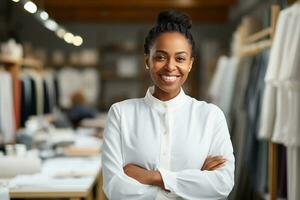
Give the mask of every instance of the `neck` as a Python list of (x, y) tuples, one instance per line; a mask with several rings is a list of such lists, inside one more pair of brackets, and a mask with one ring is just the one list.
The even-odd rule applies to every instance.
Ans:
[(162, 101), (167, 101), (172, 99), (177, 96), (180, 92), (180, 88), (178, 91), (171, 92), (173, 93), (168, 93), (160, 89), (160, 88), (156, 86), (155, 85), (154, 90), (153, 96)]

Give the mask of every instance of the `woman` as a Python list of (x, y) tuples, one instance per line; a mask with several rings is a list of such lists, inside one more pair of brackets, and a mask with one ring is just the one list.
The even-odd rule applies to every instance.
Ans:
[(151, 76), (154, 86), (149, 88), (144, 98), (126, 100), (112, 105), (108, 115), (108, 121), (104, 134), (104, 142), (102, 155), (104, 183), (104, 192), (110, 200), (186, 199), (190, 200), (195, 199), (225, 199), (233, 188), (234, 182), (234, 159), (232, 146), (225, 118), (221, 110), (213, 105), (187, 96), (181, 88), (186, 80), (191, 69), (194, 59), (195, 44), (190, 31), (191, 25), (189, 17), (184, 14), (173, 11), (166, 11), (159, 14), (156, 25), (150, 30), (145, 40), (144, 48), (145, 54), (145, 65)]

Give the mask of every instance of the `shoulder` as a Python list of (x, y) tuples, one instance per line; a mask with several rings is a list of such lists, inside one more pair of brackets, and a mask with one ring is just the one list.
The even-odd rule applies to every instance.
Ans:
[(119, 112), (119, 113), (124, 111), (128, 111), (136, 108), (142, 106), (140, 105), (144, 104), (144, 99), (142, 98), (136, 98), (132, 99), (129, 99), (125, 100), (115, 103), (110, 107), (110, 112), (111, 110), (114, 111)]
[(189, 97), (189, 99), (193, 108), (194, 109), (198, 111), (204, 113), (202, 112), (218, 115), (223, 115), (223, 111), (216, 105), (211, 103), (208, 103), (208, 102), (195, 99), (196, 98)]

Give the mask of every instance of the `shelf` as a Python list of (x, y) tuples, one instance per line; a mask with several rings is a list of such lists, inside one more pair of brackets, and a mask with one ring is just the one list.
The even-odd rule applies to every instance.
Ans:
[(22, 60), (22, 64), (25, 66), (31, 67), (39, 69), (43, 68), (43, 63), (40, 61), (36, 59), (30, 58), (25, 58)]
[(0, 64), (7, 66), (19, 65), (23, 65), (36, 68), (42, 68), (43, 65), (41, 61), (35, 59), (29, 58), (19, 59), (15, 59), (9, 56), (1, 55), (0, 53)]
[(23, 61), (21, 60), (15, 59), (11, 57), (2, 55), (0, 55), (0, 64), (8, 66), (19, 64)]

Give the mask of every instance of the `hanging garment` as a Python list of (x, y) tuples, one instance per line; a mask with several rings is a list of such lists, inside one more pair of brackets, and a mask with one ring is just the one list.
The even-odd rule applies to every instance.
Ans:
[(233, 93), (236, 76), (238, 70), (239, 64), (239, 58), (235, 57), (225, 58), (227, 57), (220, 57), (220, 59), (218, 62), (217, 70), (212, 80), (212, 82), (209, 90), (209, 94), (213, 103), (219, 106), (224, 113), (226, 117), (228, 124), (230, 124), (230, 116), (231, 104)]
[(281, 11), (279, 15), (274, 38), (273, 43), (270, 54), (270, 58), (266, 73), (265, 80), (266, 84), (264, 93), (262, 109), (261, 113), (262, 113), (260, 125), (259, 137), (269, 139), (271, 138), (273, 133), (275, 120), (276, 96), (276, 86), (278, 78), (279, 70), (281, 68), (282, 56), (283, 55), (282, 51), (282, 47), (285, 42), (284, 32), (287, 28), (289, 22), (284, 15), (285, 11)]
[[(261, 101), (264, 88), (264, 79), (268, 62), (269, 56), (269, 52), (270, 51), (266, 50), (254, 57), (254, 59), (251, 68), (249, 79), (247, 86), (245, 97), (246, 119), (246, 137), (244, 147), (244, 152), (242, 165), (243, 171), (242, 177), (242, 181), (246, 183), (242, 189), (240, 194), (241, 196), (237, 199), (251, 199), (255, 198), (255, 193), (262, 190), (261, 188), (257, 188), (261, 185), (257, 182), (262, 181), (263, 183), (267, 183), (267, 180), (263, 181), (262, 179), (266, 179), (267, 175), (266, 176), (267, 171), (263, 170), (267, 164), (267, 160), (264, 160), (264, 162), (258, 162), (263, 160), (267, 155), (264, 155), (267, 151), (265, 150), (266, 142), (260, 141), (257, 140), (258, 131), (259, 127), (259, 122), (261, 111)], [(262, 155), (259, 155), (261, 151)], [(261, 156), (264, 158), (259, 158)]]
[(222, 89), (222, 81), (225, 76), (227, 67), (229, 60), (229, 58), (225, 56), (221, 56), (218, 60), (217, 66), (209, 88), (209, 95), (211, 99), (215, 104), (219, 104), (219, 103), (221, 100), (220, 92)]
[(235, 180), (236, 186), (235, 186), (230, 199), (237, 199), (238, 193), (241, 187), (243, 189), (243, 183), (241, 179), (243, 172), (242, 163), (244, 156), (244, 152), (246, 133), (246, 118), (245, 95), (248, 82), (253, 61), (253, 57), (244, 58), (240, 61), (240, 65), (238, 68), (236, 83), (234, 89), (230, 115), (231, 117), (231, 136), (234, 150), (236, 167), (235, 168)]
[(50, 104), (48, 87), (46, 82), (43, 78), (43, 101), (44, 99), (43, 106), (43, 114), (49, 114), (50, 112)]
[[(225, 199), (231, 191), (234, 181), (234, 162), (233, 151), (226, 122), (225, 117), (221, 110), (215, 106), (204, 102), (198, 101), (184, 94), (182, 90), (176, 97), (168, 101), (161, 101), (153, 96), (154, 87), (151, 87), (147, 92), (145, 98), (126, 100), (115, 104), (110, 108), (107, 125), (104, 132), (104, 139), (102, 159), (103, 166), (104, 190), (109, 199), (195, 199), (199, 200), (216, 199)], [(172, 192), (166, 192), (154, 186), (142, 184), (126, 175), (123, 171), (123, 167), (129, 163), (133, 163), (150, 170), (159, 170), (163, 180), (165, 188)], [(209, 155), (222, 155), (227, 159), (225, 166), (214, 171), (202, 171), (200, 170), (205, 160)]]
[(21, 97), (21, 82), (18, 76), (17, 78), (13, 79), (13, 101), (14, 105), (15, 127), (17, 128), (21, 127), (20, 126), (21, 108), (20, 109), (21, 103), (20, 101)]
[(89, 68), (91, 69), (86, 69), (82, 71), (81, 75), (82, 83), (82, 89), (86, 99), (86, 103), (89, 105), (94, 106), (98, 103), (98, 98), (100, 91), (100, 85), (99, 72), (95, 69)]
[(25, 123), (28, 119), (32, 112), (31, 111), (31, 104), (32, 98), (31, 100), (32, 94), (32, 89), (30, 77), (26, 75), (22, 74), (21, 75), (21, 127), (25, 127)]
[(70, 108), (72, 105), (71, 98), (74, 93), (78, 92), (82, 92), (82, 82), (81, 73), (77, 70), (67, 67), (65, 68), (64, 68), (57, 73), (57, 77), (59, 90), (59, 103), (61, 107), (66, 108)]
[(300, 145), (300, 133), (299, 135), (300, 127), (299, 123), (300, 117), (300, 86), (300, 62), (299, 57), (300, 47), (300, 34), (299, 15), (300, 9), (299, 4), (294, 4), (294, 5), (280, 12), (276, 29), (275, 36), (271, 52), (270, 60), (265, 79), (266, 83), (266, 87), (264, 95), (261, 126), (260, 130), (259, 137), (264, 138), (271, 138), (275, 142), (287, 145)]
[(299, 56), (300, 50), (300, 5), (295, 4), (295, 5), (289, 8), (285, 14), (289, 21), (289, 26), (285, 33), (286, 41), (283, 47), (283, 55), (282, 66), (278, 77), (276, 111), (276, 115), (275, 126), (273, 135), (272, 139), (274, 142), (283, 143), (288, 146), (300, 146), (300, 127), (299, 123), (300, 119), (300, 77), (300, 60)]
[(54, 72), (48, 70), (44, 72), (44, 79), (46, 84), (47, 92), (48, 90), (49, 104), (49, 109), (52, 114), (53, 111), (57, 104), (56, 99), (57, 99), (56, 95), (55, 82), (55, 77)]
[(300, 164), (300, 147), (287, 147), (287, 166), (288, 180), (287, 189), (288, 187), (288, 192), (287, 199), (290, 200), (299, 200), (300, 196), (300, 192), (299, 188), (300, 184), (300, 172), (299, 168)]
[(8, 72), (4, 71), (0, 71), (0, 128), (1, 138), (3, 143), (8, 143), (13, 141), (15, 137), (15, 128), (16, 130), (15, 123), (15, 115), (13, 102), (13, 84), (11, 75)]

